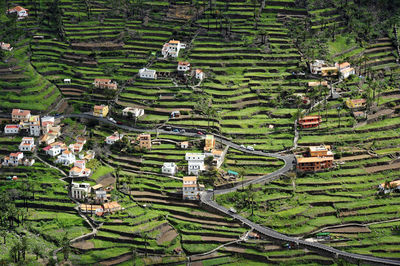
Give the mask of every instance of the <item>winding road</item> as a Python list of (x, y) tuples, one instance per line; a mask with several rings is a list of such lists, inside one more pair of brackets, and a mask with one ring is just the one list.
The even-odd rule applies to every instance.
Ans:
[[(231, 188), (216, 190), (212, 192), (208, 191), (202, 192), (200, 199), (201, 203), (219, 212), (231, 217), (236, 220), (261, 234), (273, 239), (294, 244), (294, 245), (313, 250), (325, 255), (330, 256), (336, 259), (341, 258), (355, 263), (364, 262), (372, 264), (387, 265), (400, 265), (400, 260), (382, 258), (346, 252), (320, 243), (306, 241), (285, 235), (268, 228), (255, 223), (237, 214), (231, 212), (224, 207), (218, 204), (212, 199), (213, 195), (220, 195), (235, 191), (243, 185), (240, 184)], [(261, 177), (244, 183), (245, 186), (252, 184), (262, 184), (276, 179), (281, 175), (293, 169), (295, 161), (294, 155), (288, 155), (277, 153), (267, 153), (260, 151), (252, 151), (245, 149), (221, 136), (215, 136), (216, 140), (235, 149), (251, 154), (269, 157), (273, 157), (284, 161), (284, 166), (276, 171), (267, 175)], [(62, 119), (67, 117), (78, 118), (94, 119), (107, 124), (113, 125), (119, 128), (132, 132), (147, 132), (180, 135), (192, 137), (199, 137), (199, 134), (186, 132), (184, 133), (167, 131), (160, 129), (142, 129), (114, 123), (105, 118), (96, 117), (90, 114), (86, 113), (84, 114), (73, 114), (65, 115), (58, 117)]]

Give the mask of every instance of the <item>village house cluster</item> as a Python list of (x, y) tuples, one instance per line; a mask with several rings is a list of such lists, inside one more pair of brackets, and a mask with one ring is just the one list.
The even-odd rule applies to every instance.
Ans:
[(312, 146), (308, 147), (307, 152), (304, 156), (300, 156), (296, 157), (297, 165), (297, 170), (301, 172), (315, 172), (320, 171), (331, 168), (333, 166), (333, 162), (334, 156), (330, 146), (326, 145), (322, 145), (318, 146)]
[(82, 213), (92, 214), (96, 214), (98, 216), (102, 216), (108, 214), (114, 213), (123, 209), (119, 203), (115, 201), (111, 201), (111, 193), (112, 187), (108, 187), (104, 188), (102, 184), (97, 184), (92, 186), (88, 183), (82, 183), (72, 182), (70, 186), (70, 196), (76, 200), (82, 202), (86, 203), (79, 203), (79, 208)]
[(335, 63), (333, 66), (328, 64), (326, 61), (322, 60), (314, 60), (310, 65), (310, 71), (311, 73), (316, 75), (320, 75), (324, 77), (329, 76), (338, 76), (339, 74), (339, 79), (342, 80), (346, 79), (351, 75), (355, 75), (355, 69), (347, 62), (341, 63)]
[(96, 78), (93, 84), (95, 88), (104, 89), (106, 89), (117, 90), (118, 86), (119, 85), (115, 82), (111, 82), (113, 81), (110, 79), (106, 79)]

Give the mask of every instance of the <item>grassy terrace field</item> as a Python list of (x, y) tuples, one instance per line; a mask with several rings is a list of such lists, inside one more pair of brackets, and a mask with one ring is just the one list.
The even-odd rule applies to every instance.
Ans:
[[(330, 232), (332, 239), (327, 244), (351, 252), (400, 259), (400, 239), (398, 231), (399, 195), (394, 193), (383, 196), (377, 194), (377, 185), (397, 179), (400, 165), (395, 159), (399, 152), (400, 96), (395, 82), (399, 73), (398, 56), (391, 40), (385, 37), (360, 45), (347, 30), (342, 14), (334, 5), (327, 8), (298, 8), (294, 0), (267, 1), (263, 10), (251, 0), (211, 1), (199, 0), (197, 5), (190, 6), (193, 1), (144, 1), (131, 8), (116, 8), (114, 2), (106, 0), (59, 0), (63, 37), (55, 33), (54, 22), (44, 16), (51, 2), (41, 1), (39, 11), (30, 13), (29, 18), (16, 23), (16, 29), (24, 31), (24, 38), (4, 39), (15, 47), (12, 53), (5, 52), (7, 62), (0, 62), (0, 109), (8, 109), (16, 107), (41, 111), (50, 110), (64, 96), (74, 112), (87, 111), (93, 104), (108, 103), (112, 106), (111, 115), (118, 121), (127, 125), (152, 128), (162, 125), (219, 133), (237, 143), (267, 152), (279, 152), (293, 147), (295, 117), (304, 106), (296, 102), (297, 94), (317, 99), (323, 92), (307, 88), (308, 81), (317, 81), (306, 70), (305, 58), (295, 45), (286, 23), (289, 17), (308, 17), (312, 32), (329, 31), (338, 35), (326, 44), (331, 60), (352, 62), (361, 76), (385, 76), (388, 86), (375, 89), (362, 78), (354, 77), (338, 86), (345, 93), (343, 99), (330, 100), (310, 114), (324, 116), (320, 128), (299, 131), (299, 149), (310, 145), (331, 144), (336, 154), (335, 168), (330, 171), (310, 174), (289, 174), (268, 184), (250, 187), (216, 198), (220, 204), (237, 209), (240, 214), (256, 222), (286, 234), (304, 238), (314, 237), (317, 231)], [(85, 129), (98, 151), (96, 156), (100, 163), (92, 177), (91, 184), (105, 175), (118, 176), (118, 191), (112, 191), (112, 197), (120, 202), (124, 210), (105, 218), (89, 217), (101, 224), (95, 237), (71, 245), (72, 253), (68, 262), (74, 265), (132, 265), (133, 259), (137, 265), (165, 264), (185, 266), (188, 256), (200, 265), (264, 265), (270, 263), (286, 265), (330, 264), (341, 263), (311, 251), (283, 246), (267, 239), (238, 242), (219, 249), (210, 256), (200, 254), (237, 239), (249, 230), (231, 218), (205, 211), (198, 202), (183, 201), (180, 192), (187, 163), (184, 158), (186, 152), (202, 152), (203, 140), (173, 135), (151, 135), (162, 143), (147, 151), (140, 150), (129, 142), (111, 147), (104, 145), (104, 138), (114, 132), (116, 128), (96, 124)], [(0, 168), (0, 192), (23, 186), (26, 179), (30, 185), (26, 221), (19, 223), (15, 232), (6, 234), (7, 243), (15, 243), (16, 232), (27, 235), (41, 245), (43, 264), (49, 261), (53, 250), (60, 246), (66, 232), (69, 240), (90, 232), (90, 228), (76, 211), (59, 172), (37, 161), (34, 167)], [(283, 162), (272, 158), (252, 156), (230, 148), (220, 169), (237, 171), (246, 180), (268, 174), (283, 166)], [(377, 118), (359, 122), (347, 108), (337, 109), (347, 97), (362, 98), (369, 93), (374, 99), (369, 115)], [(201, 68), (207, 77), (202, 81), (177, 77), (177, 61), (189, 61), (193, 69)], [(158, 57), (163, 44), (171, 39), (180, 40), (188, 45), (176, 59)], [(110, 78), (118, 82), (120, 90), (116, 102), (111, 102), (116, 93), (92, 88), (94, 78)], [(5, 155), (17, 150), (21, 137), (0, 137), (0, 154)], [(145, 114), (136, 121), (121, 116), (121, 110), (127, 106), (144, 108)], [(227, 180), (220, 176), (201, 175), (199, 179), (209, 188), (227, 184)], [(161, 166), (166, 162), (175, 162), (180, 169), (176, 177), (161, 175)], [(143, 66), (158, 72), (158, 80), (141, 79), (135, 75)], [(205, 95), (210, 99), (213, 115), (200, 114), (199, 103)], [(1, 244), (0, 257), (8, 257), (10, 245)], [(35, 11), (35, 3), (10, 1)], [(11, 200), (21, 209), (27, 208), (23, 198)], [(190, 141), (190, 149), (184, 150), (177, 146), (182, 141)], [(6, 181), (6, 176), (18, 175), (18, 181)], [(171, 118), (170, 113), (176, 110), (182, 112), (179, 117)], [(138, 135), (123, 132), (130, 141)], [(31, 248), (27, 257), (34, 262), (34, 252)], [(331, 226), (348, 225), (342, 231)], [(394, 113), (383, 119), (388, 109)], [(58, 252), (58, 260), (62, 261), (63, 254)], [(71, 79), (71, 83), (64, 83), (64, 79)], [(0, 23), (6, 18), (0, 14)]]

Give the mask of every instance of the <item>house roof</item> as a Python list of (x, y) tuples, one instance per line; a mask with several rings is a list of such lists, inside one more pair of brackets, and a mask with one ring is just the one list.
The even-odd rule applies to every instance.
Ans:
[(190, 66), (190, 63), (186, 61), (180, 61), (179, 60), (178, 65), (183, 66)]
[(200, 69), (196, 69), (196, 71), (195, 69), (196, 73), (201, 74), (199, 73), (203, 73), (204, 72)]
[(20, 12), (18, 11), (29, 10), (27, 9), (26, 9), (20, 6), (17, 6), (11, 9), (8, 10), (10, 11), (14, 10)]
[(23, 136), (22, 141), (31, 141), (35, 139), (32, 137), (24, 137)]
[(354, 71), (354, 68), (348, 68), (344, 69), (341, 69), (341, 73), (345, 73)]
[(42, 149), (45, 151), (47, 151), (51, 149), (53, 147), (49, 145), (50, 146), (46, 146), (46, 147)]
[(299, 120), (313, 119), (321, 119), (321, 116), (317, 115), (311, 116), (312, 115), (308, 116), (305, 116)]
[(121, 206), (119, 203), (114, 201), (115, 202), (104, 203), (103, 205), (104, 209), (120, 208)]
[(380, 186), (384, 188), (387, 188), (396, 187), (400, 186), (400, 180), (394, 180), (396, 181), (392, 181), (387, 184), (386, 183), (382, 183)]
[(101, 205), (96, 205), (84, 204), (80, 204), (80, 206), (79, 206), (81, 210), (88, 210), (92, 211), (98, 209), (103, 209)]
[(100, 110), (106, 107), (106, 105), (95, 105), (94, 108), (96, 111), (97, 109)]
[(197, 177), (195, 176), (187, 176), (183, 177), (183, 179), (184, 183), (186, 181), (197, 181)]
[(67, 150), (63, 151), (63, 154), (71, 154), (71, 151)]
[(228, 170), (228, 172), (226, 173), (234, 175), (238, 175), (238, 172), (232, 171), (233, 170)]
[(360, 103), (366, 103), (366, 100), (364, 99), (354, 99), (350, 100), (347, 100), (350, 102), (355, 104)]
[(308, 82), (308, 86), (311, 87), (320, 86), (318, 85), (324, 86), (328, 86), (328, 82), (327, 81), (323, 81), (319, 82), (315, 81), (316, 82)]
[(71, 171), (69, 172), (80, 172), (84, 169), (75, 166), (69, 170)]
[(169, 43), (172, 44), (178, 44), (181, 42), (177, 40), (170, 40)]
[(309, 163), (318, 162), (333, 161), (333, 157), (299, 157), (298, 159), (297, 157), (297, 162), (300, 163)]
[(163, 165), (163, 167), (176, 167), (176, 164), (172, 162), (165, 162)]
[(97, 78), (96, 77), (95, 82), (103, 83), (104, 81), (104, 83), (111, 82), (111, 79), (105, 79)]
[(8, 129), (15, 128), (19, 128), (19, 126), (17, 125), (6, 125), (5, 128)]
[(217, 156), (221, 156), (223, 152), (222, 150), (214, 150), (213, 149), (212, 154)]
[(338, 65), (340, 69), (347, 68), (345, 67), (350, 67), (350, 63), (349, 62), (345, 62), (343, 63)]
[(10, 157), (17, 157), (22, 154), (23, 156), (23, 153), (21, 152), (18, 152), (14, 153), (10, 153)]
[(93, 186), (92, 185), (92, 189), (96, 190), (101, 188), (104, 186), (101, 184), (97, 184)]
[(309, 146), (309, 150), (312, 151), (327, 151), (331, 149), (331, 146), (329, 145), (322, 145), (318, 146)]
[(13, 108), (12, 113), (13, 116), (18, 115), (26, 116), (30, 115), (31, 111), (29, 110), (14, 109)]

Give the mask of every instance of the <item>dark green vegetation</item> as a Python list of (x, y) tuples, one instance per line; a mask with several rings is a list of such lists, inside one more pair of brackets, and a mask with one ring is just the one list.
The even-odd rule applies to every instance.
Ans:
[[(121, 90), (112, 111), (112, 116), (126, 124), (152, 128), (168, 121), (168, 125), (208, 129), (233, 139), (237, 143), (272, 152), (287, 150), (293, 146), (293, 121), (305, 107), (298, 97), (301, 93), (316, 102), (330, 92), (320, 87), (308, 88), (306, 83), (320, 78), (300, 74), (307, 71), (306, 61), (324, 59), (330, 62), (349, 61), (365, 79), (354, 77), (335, 86), (345, 92), (345, 97), (366, 98), (368, 102), (369, 122), (358, 121), (344, 105), (342, 99), (325, 101), (313, 112), (323, 116), (323, 124), (317, 129), (300, 131), (299, 146), (332, 144), (338, 159), (344, 162), (332, 171), (298, 176), (291, 174), (268, 185), (245, 188), (242, 192), (222, 196), (219, 201), (227, 205), (234, 200), (236, 208), (245, 216), (283, 233), (307, 237), (327, 226), (352, 223), (366, 224), (371, 232), (350, 231), (331, 234), (337, 242), (330, 244), (349, 251), (387, 257), (399, 257), (398, 221), (382, 223), (398, 217), (398, 194), (376, 195), (378, 184), (396, 179), (400, 167), (394, 159), (400, 150), (398, 140), (399, 112), (397, 35), (393, 31), (398, 19), (398, 1), (265, 1), (265, 8), (260, 8), (263, 1), (159, 1), (54, 0), (48, 1), (23, 1), (17, 3), (31, 10), (29, 18), (16, 22), (14, 18), (5, 16), (6, 3), (13, 7), (15, 1), (0, 2), (0, 41), (10, 42), (15, 49), (11, 52), (1, 52), (0, 75), (0, 106), (5, 112), (14, 107), (57, 112), (54, 106), (63, 95), (76, 112), (87, 111), (94, 104), (114, 99), (116, 93), (93, 89), (94, 78), (111, 78), (117, 81)], [(3, 220), (2, 227), (14, 220), (13, 228), (4, 233), (6, 241), (0, 257), (5, 260), (22, 260), (14, 250), (27, 250), (26, 260), (34, 261), (38, 245), (45, 263), (49, 260), (54, 249), (62, 246), (71, 264), (131, 264), (133, 257), (137, 264), (185, 263), (186, 256), (210, 251), (222, 244), (238, 239), (247, 230), (229, 218), (207, 212), (195, 203), (183, 202), (176, 192), (182, 181), (159, 175), (163, 162), (175, 162), (183, 170), (185, 151), (165, 141), (150, 151), (141, 151), (127, 141), (98, 153), (100, 165), (93, 176), (95, 180), (112, 171), (118, 180), (118, 191), (113, 194), (126, 210), (98, 220), (103, 223), (95, 237), (67, 248), (66, 241), (92, 231), (73, 208), (75, 204), (69, 199), (60, 174), (39, 162), (33, 168), (1, 169), (1, 189), (10, 219)], [(258, 261), (284, 264), (335, 263), (313, 252), (283, 247), (267, 240), (233, 244), (218, 250), (215, 257), (199, 256), (204, 265), (247, 264), (256, 265)], [(247, 179), (269, 173), (282, 166), (278, 160), (252, 156), (230, 149), (222, 169), (237, 171)], [(194, 68), (202, 68), (207, 78), (198, 86), (192, 87), (198, 81), (178, 79), (174, 74), (178, 60), (188, 60)], [(188, 45), (178, 59), (159, 60), (151, 53), (160, 51), (163, 44), (171, 39), (180, 40)], [(104, 138), (116, 129), (88, 124), (91, 145), (103, 148)], [(121, 110), (127, 106), (143, 107), (146, 115), (136, 121), (120, 118)], [(146, 65), (163, 76), (156, 80), (141, 80), (135, 76), (138, 70)], [(20, 139), (1, 138), (1, 155), (16, 150)], [(208, 187), (226, 182), (213, 176), (201, 176)], [(166, 134), (157, 138), (176, 141), (193, 140)], [(180, 118), (169, 119), (170, 111), (181, 110)], [(17, 181), (6, 181), (4, 177), (16, 174), (21, 178)], [(197, 145), (186, 151), (199, 152), (203, 146)], [(174, 248), (182, 248), (184, 253), (177, 255)], [(63, 260), (63, 252), (58, 252), (58, 260)], [(72, 80), (71, 84), (64, 84), (64, 78)], [(386, 118), (389, 109), (392, 118)]]

